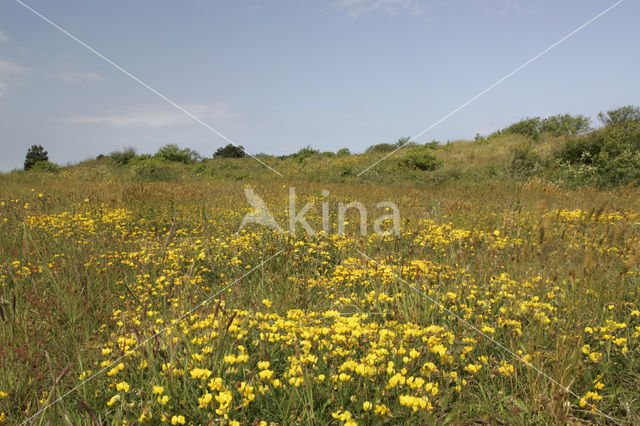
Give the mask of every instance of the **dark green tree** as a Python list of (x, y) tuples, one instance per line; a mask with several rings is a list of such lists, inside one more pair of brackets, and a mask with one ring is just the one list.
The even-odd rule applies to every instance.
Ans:
[(218, 148), (214, 154), (214, 158), (243, 158), (246, 154), (244, 149), (242, 146), (238, 146), (231, 144), (229, 144), (224, 147)]
[(48, 154), (41, 145), (33, 145), (28, 149), (24, 163), (24, 170), (29, 170), (35, 166), (39, 162), (48, 162)]

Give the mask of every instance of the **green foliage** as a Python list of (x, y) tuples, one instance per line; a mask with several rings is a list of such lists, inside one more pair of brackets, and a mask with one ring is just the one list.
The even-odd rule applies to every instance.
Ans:
[(312, 146), (306, 146), (298, 151), (298, 152), (292, 155), (292, 157), (297, 159), (297, 160), (301, 162), (308, 158), (312, 156), (320, 153), (320, 151), (311, 147)]
[[(516, 123), (512, 124), (506, 128), (489, 136), (489, 138), (502, 134), (517, 134), (529, 137), (536, 141), (539, 140), (540, 136), (545, 133), (549, 133), (555, 136), (569, 135), (571, 136), (584, 134), (591, 130), (589, 118), (581, 115), (573, 116), (569, 114), (559, 114), (557, 115), (548, 117), (543, 119), (539, 117), (526, 118)], [(475, 140), (480, 141), (485, 139), (477, 135)]]
[(109, 158), (118, 166), (123, 166), (127, 164), (136, 157), (137, 153), (135, 147), (127, 147), (120, 151), (114, 151), (109, 154)]
[(525, 145), (513, 149), (513, 154), (511, 164), (511, 172), (514, 176), (521, 177), (529, 177), (542, 168), (542, 160), (539, 154), (533, 151), (529, 145)]
[(584, 134), (591, 130), (590, 124), (591, 120), (587, 117), (581, 115), (573, 116), (569, 114), (560, 114), (546, 118), (542, 121), (540, 127), (540, 133), (550, 133), (555, 136), (570, 135), (572, 136)]
[(138, 160), (132, 163), (132, 169), (137, 177), (145, 181), (175, 181), (179, 176), (181, 171), (178, 165), (170, 164), (165, 160), (158, 158), (150, 158), (148, 159)]
[(242, 146), (238, 146), (231, 144), (229, 144), (224, 147), (218, 148), (214, 154), (213, 158), (240, 158), (245, 157), (246, 153)]
[(188, 148), (181, 149), (175, 144), (169, 144), (160, 148), (155, 155), (156, 158), (162, 159), (167, 161), (188, 164), (194, 163), (201, 160), (201, 156), (195, 151)]
[(39, 162), (48, 162), (48, 154), (41, 145), (36, 145), (34, 144), (28, 149), (24, 163), (24, 170), (29, 170), (35, 166)]
[(627, 124), (640, 121), (640, 108), (630, 105), (611, 110), (606, 112), (601, 112), (597, 115), (601, 121), (605, 126), (614, 125), (618, 125)]
[(586, 135), (572, 138), (560, 149), (555, 154), (560, 163), (570, 167), (574, 170), (580, 170), (579, 176), (588, 177), (590, 181), (599, 185), (626, 184), (638, 180), (640, 176), (640, 121), (632, 118), (625, 121), (613, 119), (610, 124), (603, 128)]
[(39, 170), (51, 172), (55, 172), (59, 171), (59, 167), (57, 164), (47, 161), (38, 161), (32, 166), (31, 170)]
[(340, 148), (336, 153), (337, 156), (346, 156), (351, 154), (351, 151), (347, 148)]
[(529, 118), (528, 117), (516, 123), (512, 124), (503, 130), (503, 133), (515, 134), (519, 134), (525, 136), (533, 138), (535, 140), (539, 139), (540, 135), (540, 129), (542, 122), (541, 118), (537, 117)]
[(399, 160), (399, 164), (403, 167), (407, 167), (413, 169), (424, 171), (432, 171), (437, 169), (442, 166), (442, 162), (433, 155), (429, 153), (421, 151), (416, 151), (410, 153), (403, 157)]
[(381, 143), (379, 144), (373, 145), (367, 148), (365, 152), (368, 153), (375, 153), (388, 152), (392, 151), (396, 149), (396, 146), (393, 144), (385, 143)]
[(415, 143), (411, 142), (411, 137), (400, 137), (395, 144), (395, 147), (398, 148), (402, 147), (406, 145), (415, 145)]

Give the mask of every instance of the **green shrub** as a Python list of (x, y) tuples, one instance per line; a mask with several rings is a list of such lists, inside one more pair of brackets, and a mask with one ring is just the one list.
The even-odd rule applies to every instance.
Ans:
[(569, 114), (559, 114), (547, 118), (541, 121), (539, 132), (542, 133), (550, 133), (555, 136), (570, 135), (581, 135), (591, 130), (590, 124), (591, 120), (587, 117), (581, 115), (573, 116)]
[(120, 151), (114, 151), (109, 154), (109, 158), (116, 164), (120, 166), (123, 166), (127, 164), (136, 157), (137, 153), (135, 147), (128, 147)]
[(320, 154), (320, 151), (311, 147), (312, 146), (306, 146), (298, 151), (298, 152), (292, 155), (292, 157), (297, 159), (297, 160), (301, 162), (308, 158), (317, 154)]
[(168, 161), (186, 164), (191, 164), (202, 160), (202, 156), (194, 150), (187, 148), (180, 148), (175, 144), (168, 144), (159, 149), (155, 156)]
[(41, 170), (51, 172), (55, 172), (59, 171), (59, 167), (57, 164), (47, 161), (38, 161), (29, 169), (32, 170)]
[(238, 146), (231, 144), (229, 144), (224, 147), (218, 148), (214, 154), (213, 158), (241, 158), (245, 157), (246, 153), (242, 146)]
[(24, 165), (24, 170), (28, 170), (34, 167), (35, 164), (41, 162), (48, 162), (48, 154), (41, 145), (32, 145), (28, 150), (25, 158)]
[(503, 133), (517, 134), (533, 138), (534, 140), (538, 140), (540, 136), (540, 129), (542, 121), (539, 117), (528, 118), (528, 117), (516, 123), (512, 124), (503, 130)]
[(625, 125), (634, 122), (640, 121), (640, 108), (630, 105), (611, 110), (606, 112), (601, 112), (597, 115), (601, 121), (605, 126), (614, 125)]
[(419, 151), (410, 153), (400, 159), (399, 163), (401, 166), (423, 171), (432, 171), (442, 166), (442, 162), (430, 153)]
[[(560, 164), (575, 170), (588, 170), (593, 176), (593, 182), (599, 185), (626, 184), (637, 180), (640, 176), (640, 120), (632, 118), (625, 121), (612, 120), (607, 126), (583, 136), (572, 137), (555, 154)], [(580, 168), (575, 166), (589, 166)]]
[[(590, 124), (591, 120), (587, 117), (581, 115), (573, 116), (569, 114), (560, 114), (542, 119), (540, 117), (526, 118), (516, 123), (512, 124), (501, 131), (494, 132), (486, 139), (490, 139), (504, 133), (511, 134), (517, 134), (532, 138), (534, 140), (538, 140), (542, 134), (549, 133), (555, 136), (570, 135), (579, 135), (584, 134), (591, 130)], [(476, 140), (481, 141), (484, 139), (477, 134)]]
[(194, 163), (201, 160), (201, 156), (195, 151), (188, 148), (181, 149), (175, 144), (169, 144), (160, 148), (155, 155), (156, 158), (168, 161), (173, 162), (188, 164)]
[(415, 143), (411, 141), (411, 137), (402, 137), (398, 139), (395, 144), (395, 147), (398, 148), (405, 146), (413, 146), (417, 145)]
[(526, 145), (514, 149), (513, 152), (511, 164), (511, 173), (516, 176), (522, 177), (526, 177), (531, 175), (538, 171), (542, 168), (542, 160), (539, 154), (533, 151), (530, 146)]
[(379, 144), (373, 145), (367, 148), (365, 152), (368, 153), (372, 153), (389, 152), (394, 150), (397, 148), (395, 145), (387, 143), (381, 143)]
[(351, 151), (347, 148), (340, 148), (336, 153), (337, 156), (346, 156), (351, 154)]

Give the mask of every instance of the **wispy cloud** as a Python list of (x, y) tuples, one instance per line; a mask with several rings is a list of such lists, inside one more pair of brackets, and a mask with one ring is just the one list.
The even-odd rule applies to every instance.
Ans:
[(376, 12), (392, 16), (396, 16), (400, 14), (418, 15), (423, 12), (423, 8), (418, 0), (338, 0), (334, 2), (334, 6), (340, 10), (344, 10), (347, 14), (353, 18), (357, 18), (368, 13)]
[(95, 73), (90, 72), (88, 73), (69, 72), (65, 72), (59, 76), (65, 81), (74, 83), (79, 82), (99, 81), (104, 79), (102, 75)]
[[(104, 114), (90, 115), (84, 115), (72, 116), (62, 121), (85, 124), (101, 124), (116, 127), (148, 127), (157, 128), (180, 125), (189, 124), (195, 121), (183, 113), (170, 107), (160, 107), (156, 106), (144, 107), (137, 106), (135, 107), (129, 107), (117, 112)], [(184, 108), (206, 122), (219, 123), (223, 122), (228, 124), (234, 121), (239, 115), (222, 105), (190, 104), (192, 105), (184, 105)]]
[(1, 30), (0, 33), (0, 42), (8, 41), (9, 39), (9, 37), (5, 35)]
[(8, 81), (13, 80), (17, 77), (16, 76), (28, 71), (28, 68), (21, 66), (6, 60), (0, 59), (0, 96), (3, 96), (6, 92), (8, 88)]
[(6, 60), (0, 59), (0, 73), (20, 73), (24, 72), (28, 70), (27, 68), (16, 64)]

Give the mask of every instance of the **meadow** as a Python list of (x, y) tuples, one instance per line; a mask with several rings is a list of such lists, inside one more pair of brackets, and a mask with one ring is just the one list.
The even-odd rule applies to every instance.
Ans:
[[(492, 141), (458, 142), (429, 149), (444, 165), (433, 171), (399, 167), (393, 158), (360, 177), (357, 173), (381, 155), (261, 157), (284, 175), (277, 176), (252, 159), (217, 159), (191, 166), (142, 162), (134, 167), (116, 167), (106, 159), (93, 160), (54, 172), (42, 170), (0, 175), (0, 422), (39, 424), (374, 424), (640, 424), (640, 190), (635, 186), (598, 187), (563, 185), (535, 173), (514, 171), (513, 150), (527, 143), (522, 136), (510, 135)], [(253, 224), (237, 233), (243, 215), (250, 211), (243, 193), (248, 184), (263, 198), (278, 221), (285, 224), (288, 187), (297, 187), (298, 203), (317, 202), (306, 218), (320, 230), (319, 200), (329, 200), (332, 227), (328, 234), (307, 235), (301, 228), (292, 236)], [(337, 234), (337, 202), (360, 201), (373, 213), (381, 200), (397, 203), (402, 216), (399, 236), (360, 235), (356, 211), (350, 211), (346, 234)], [(547, 137), (531, 148), (542, 158), (549, 155), (559, 138)]]

